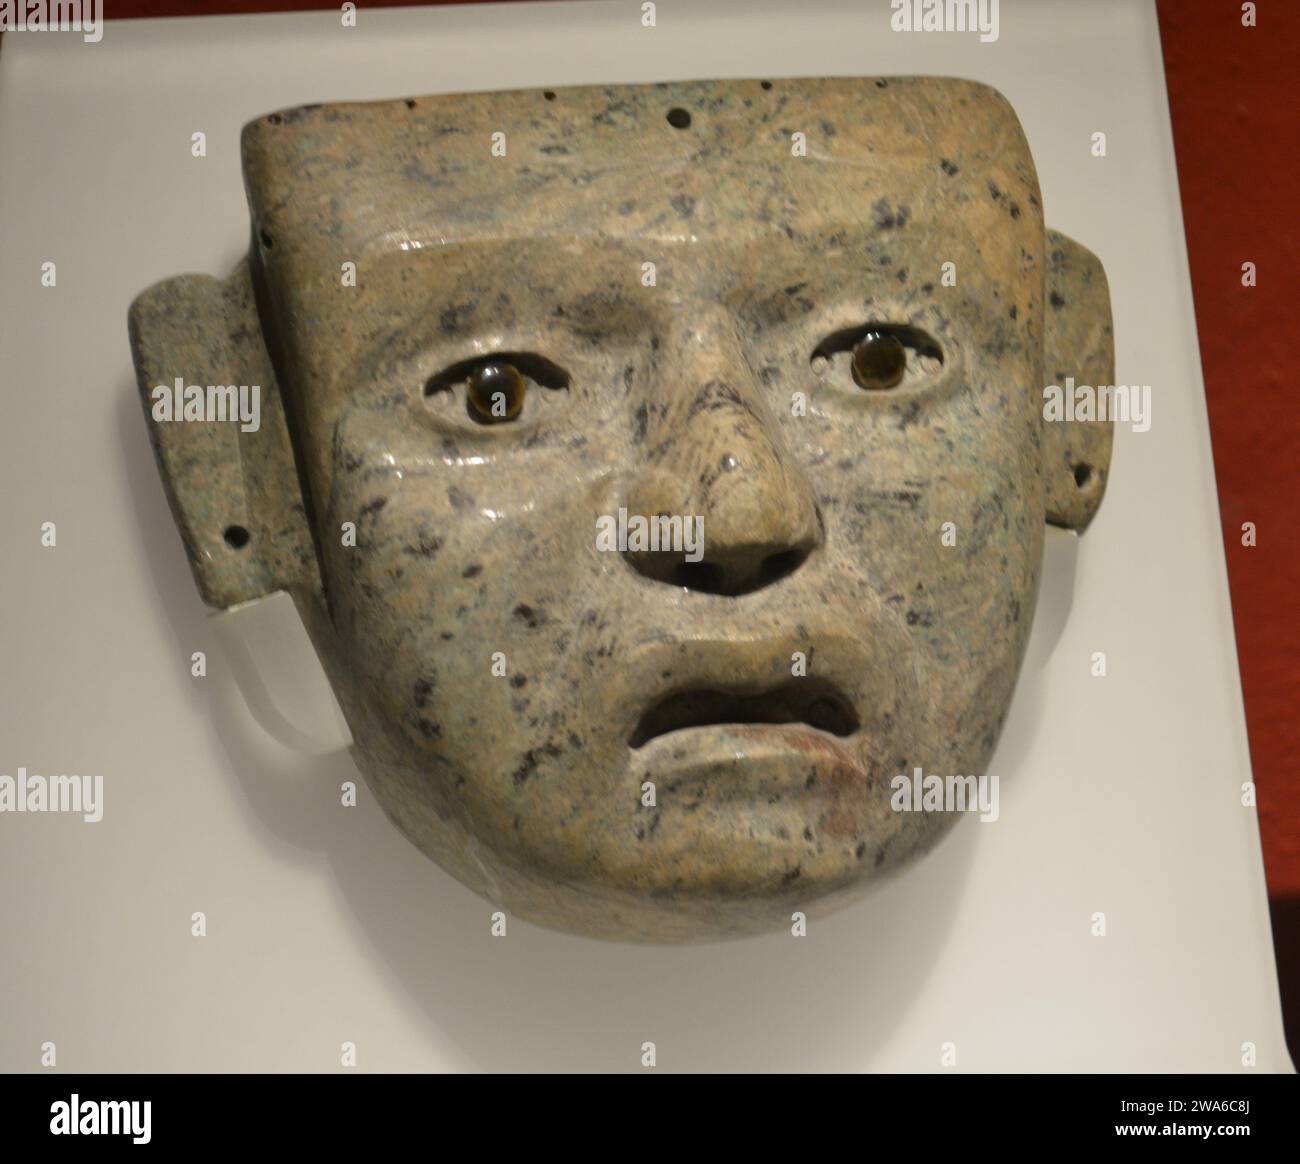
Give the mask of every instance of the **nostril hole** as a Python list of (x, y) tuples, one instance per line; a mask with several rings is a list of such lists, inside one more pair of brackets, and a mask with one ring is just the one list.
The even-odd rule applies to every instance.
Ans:
[(706, 561), (696, 562), (678, 562), (664, 580), (692, 591), (719, 595), (738, 596), (761, 589), (795, 572), (808, 556), (808, 551), (800, 548), (771, 553), (749, 569), (741, 562), (723, 563)]
[(1087, 464), (1082, 463), (1075, 466), (1074, 471), (1074, 477), (1077, 487), (1081, 489), (1086, 487), (1092, 479), (1093, 471), (1091, 466)]
[(724, 587), (725, 580), (722, 572), (716, 564), (705, 562), (683, 562), (675, 566), (672, 575), (672, 584), (689, 589), (712, 593), (720, 593)]
[(760, 569), (762, 585), (769, 584), (787, 576), (795, 571), (807, 556), (805, 551), (800, 549), (791, 549), (771, 554), (763, 560)]
[(251, 536), (248, 530), (241, 525), (234, 524), (227, 527), (222, 534), (227, 545), (233, 549), (240, 549), (247, 545)]
[(670, 125), (677, 129), (686, 129), (690, 127), (692, 121), (690, 113), (686, 109), (679, 107), (674, 107), (668, 111), (666, 116)]

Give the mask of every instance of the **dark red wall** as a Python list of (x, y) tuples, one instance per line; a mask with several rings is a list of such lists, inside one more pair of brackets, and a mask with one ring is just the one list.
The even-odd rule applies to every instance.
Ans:
[[(1300, 4), (1293, 0), (1257, 0), (1257, 28), (1243, 28), (1240, 0), (1157, 0), (1236, 633), (1271, 906), (1293, 1058), (1300, 1052), (1300, 601), (1300, 404), (1295, 372), (1300, 359), (1300, 312), (1297, 308), (1298, 220), (1300, 213)], [(1240, 266), (1248, 261), (1256, 263), (1258, 286), (1242, 287)], [(1242, 546), (1242, 523), (1254, 522), (1258, 546)]]

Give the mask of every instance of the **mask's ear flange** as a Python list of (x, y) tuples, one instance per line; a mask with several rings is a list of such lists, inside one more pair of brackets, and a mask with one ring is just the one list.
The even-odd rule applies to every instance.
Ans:
[[(222, 608), (309, 583), (316, 576), (314, 548), (300, 495), (293, 453), (278, 385), (263, 340), (246, 261), (225, 281), (202, 275), (184, 275), (155, 284), (135, 299), (129, 313), (130, 340), (141, 399), (161, 474), (198, 588), (206, 604)], [(242, 431), (240, 419), (167, 419), (173, 409), (161, 402), (160, 387), (172, 395), (177, 378), (185, 386), (257, 386), (259, 415), (257, 431)]]
[[(1097, 256), (1058, 231), (1046, 231), (1048, 262), (1045, 292), (1045, 372), (1049, 382), (1065, 390), (1067, 376), (1076, 384), (1094, 388), (1114, 383), (1114, 357), (1112, 317), (1107, 277)], [(1079, 531), (1084, 530), (1095, 515), (1104, 495), (1109, 474), (1113, 437), (1112, 420), (1043, 420), (1042, 450), (1047, 522)]]

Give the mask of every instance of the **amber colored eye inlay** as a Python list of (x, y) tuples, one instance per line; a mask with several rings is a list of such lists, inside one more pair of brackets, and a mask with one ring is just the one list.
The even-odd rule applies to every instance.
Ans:
[(851, 367), (854, 380), (861, 388), (869, 390), (886, 390), (896, 387), (903, 379), (907, 365), (907, 350), (895, 336), (878, 332), (868, 332), (853, 349)]
[(503, 361), (495, 361), (479, 365), (471, 372), (467, 381), (467, 404), (471, 417), (482, 424), (495, 424), (513, 420), (519, 415), (523, 405), (525, 393), (525, 379), (513, 364)]

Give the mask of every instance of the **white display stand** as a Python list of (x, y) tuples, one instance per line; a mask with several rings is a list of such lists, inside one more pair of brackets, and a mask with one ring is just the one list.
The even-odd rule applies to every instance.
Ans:
[[(360, 11), (357, 28), (343, 29), (338, 13), (112, 24), (98, 45), (73, 34), (10, 33), (0, 55), (0, 376), (0, 532), (0, 772), (102, 773), (104, 819), (0, 814), (0, 1070), (39, 1070), (45, 1042), (64, 1070), (336, 1071), (350, 1041), (360, 1070), (641, 1070), (642, 1043), (656, 1044), (658, 1070), (942, 1070), (945, 1044), (955, 1047), (956, 1070), (1287, 1071), (1255, 811), (1240, 802), (1251, 778), (1156, 18), (1150, 3), (1002, 3), (996, 43), (969, 33), (892, 33), (888, 2), (659, 3), (652, 29), (634, 1)], [(936, 850), (861, 904), (811, 926), (810, 932), (692, 948), (647, 948), (576, 939), (511, 920), (505, 939), (490, 936), (490, 907), (427, 861), (387, 821), (362, 786), (357, 808), (340, 806), (340, 784), (357, 776), (347, 752), (287, 749), (254, 720), (234, 681), (240, 660), (199, 601), (164, 497), (132, 379), (126, 306), (148, 283), (186, 270), (226, 275), (248, 242), (237, 142), (245, 121), (302, 102), (596, 82), (855, 74), (947, 74), (991, 82), (1009, 97), (1024, 124), (1039, 171), (1048, 222), (1099, 254), (1110, 277), (1119, 383), (1152, 385), (1151, 431), (1117, 430), (1108, 498), (1078, 546), (1054, 536), (1035, 639), (994, 764), (1001, 777), (1000, 821), (963, 820)], [(282, 713), (300, 725), (321, 712), (310, 698)], [(194, 651), (208, 652), (207, 677), (190, 675)], [(41, 286), (43, 262), (57, 263), (57, 286)], [(56, 523), (57, 546), (41, 546), (42, 522)], [(193, 133), (206, 134), (207, 157), (191, 156)], [(1094, 651), (1106, 653), (1107, 677), (1092, 676)], [(1096, 131), (1108, 135), (1104, 159), (1090, 149)]]

